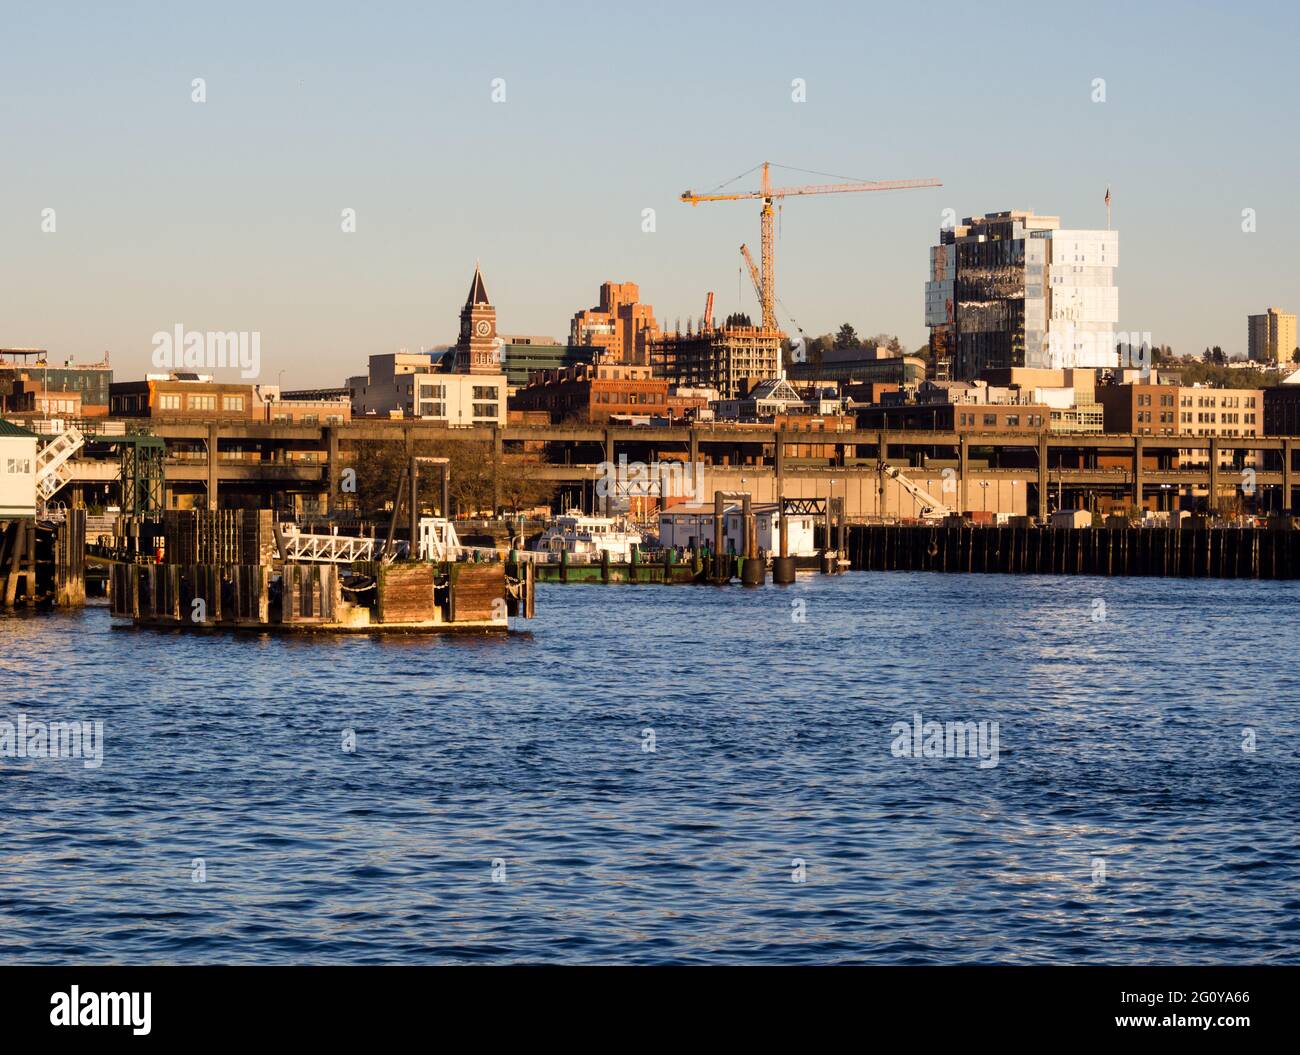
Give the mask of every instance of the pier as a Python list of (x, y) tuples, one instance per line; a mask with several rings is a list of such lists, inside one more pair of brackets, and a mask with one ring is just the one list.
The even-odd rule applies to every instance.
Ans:
[(853, 569), (875, 571), (926, 571), (960, 573), (983, 573), (1286, 579), (1300, 578), (1300, 532), (1286, 527), (1263, 529), (1210, 527), (1060, 528), (1029, 526), (931, 526), (853, 525), (848, 528), (848, 553)]

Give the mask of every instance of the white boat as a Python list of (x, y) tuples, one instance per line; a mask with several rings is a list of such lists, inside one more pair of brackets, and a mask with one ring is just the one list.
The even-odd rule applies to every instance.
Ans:
[(599, 561), (603, 552), (608, 552), (610, 562), (630, 562), (632, 546), (642, 547), (644, 541), (643, 534), (624, 520), (608, 517), (588, 516), (577, 510), (570, 510), (556, 517), (535, 543), (533, 550), (550, 554), (553, 561), (559, 561), (561, 552), (567, 553), (569, 561), (577, 563)]

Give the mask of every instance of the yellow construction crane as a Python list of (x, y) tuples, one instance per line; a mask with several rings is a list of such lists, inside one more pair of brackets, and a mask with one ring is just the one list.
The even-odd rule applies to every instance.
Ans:
[[(689, 190), (683, 193), (680, 200), (693, 205), (703, 202), (759, 199), (763, 201), (761, 213), (761, 256), (762, 268), (759, 294), (764, 329), (776, 329), (774, 267), (775, 248), (774, 243), (773, 202), (788, 197), (821, 194), (927, 188), (943, 186), (940, 180), (934, 179), (879, 181), (863, 181), (783, 187), (771, 187), (768, 162), (762, 162), (760, 187), (757, 191), (723, 194), (697, 194)], [(748, 251), (741, 246), (754, 275), (752, 261), (748, 260)]]
[(761, 277), (746, 244), (742, 243), (740, 247), (740, 251), (749, 272), (760, 306), (764, 304), (765, 295)]

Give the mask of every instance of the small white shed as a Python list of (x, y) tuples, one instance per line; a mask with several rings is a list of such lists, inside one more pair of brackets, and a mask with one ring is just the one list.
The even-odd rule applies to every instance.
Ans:
[(0, 518), (34, 516), (36, 512), (36, 461), (38, 437), (33, 433), (5, 420), (0, 420)]
[[(706, 545), (712, 548), (714, 541), (714, 506), (710, 503), (691, 503), (672, 506), (659, 514), (659, 539), (663, 548), (677, 547), (694, 550)], [(756, 544), (767, 556), (779, 555), (780, 542), (779, 529), (780, 512), (777, 503), (754, 503), (752, 508), (755, 516)], [(817, 551), (814, 545), (814, 525), (818, 518), (812, 515), (791, 515), (788, 519), (788, 542), (790, 556), (815, 556)], [(724, 522), (725, 544), (729, 551), (739, 554), (743, 551), (744, 535), (742, 504), (730, 500), (725, 509)]]

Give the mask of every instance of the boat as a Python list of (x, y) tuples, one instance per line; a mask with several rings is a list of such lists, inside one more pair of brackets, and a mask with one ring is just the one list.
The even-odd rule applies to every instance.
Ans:
[(592, 562), (601, 560), (602, 553), (608, 553), (609, 562), (630, 562), (633, 547), (643, 547), (645, 539), (642, 533), (624, 519), (586, 515), (579, 510), (571, 509), (555, 518), (532, 546), (533, 551), (550, 554), (553, 560), (558, 561), (562, 552), (569, 562)]

